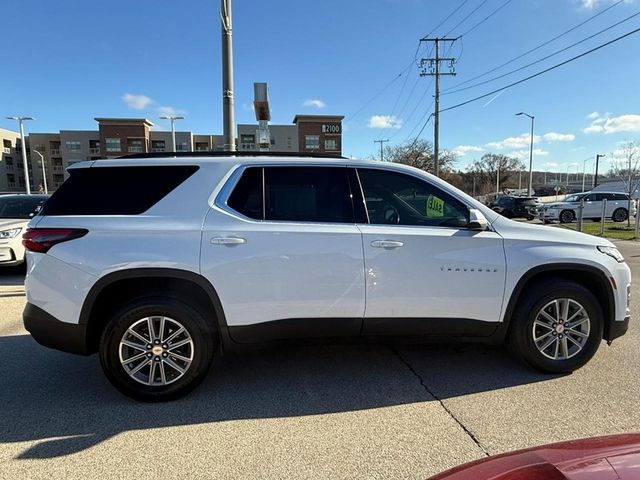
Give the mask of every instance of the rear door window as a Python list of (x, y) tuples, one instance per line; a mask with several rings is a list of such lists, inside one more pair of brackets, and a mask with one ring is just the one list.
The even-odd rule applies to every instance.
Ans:
[(71, 215), (134, 215), (144, 213), (186, 180), (198, 170), (198, 166), (190, 165), (172, 166), (95, 167), (69, 170), (70, 177), (63, 183), (43, 206), (42, 215), (58, 216)]
[(328, 223), (355, 223), (346, 167), (264, 167), (265, 200), (265, 220), (272, 221), (286, 221)]

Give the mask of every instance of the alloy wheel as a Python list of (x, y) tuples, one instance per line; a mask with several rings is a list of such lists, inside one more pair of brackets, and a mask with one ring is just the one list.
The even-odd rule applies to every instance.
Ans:
[(150, 316), (139, 320), (132, 324), (123, 335), (119, 345), (119, 354), (121, 365), (129, 377), (140, 383), (151, 386), (163, 386), (173, 383), (185, 375), (194, 358), (194, 343), (192, 337), (184, 326), (174, 319), (163, 316)]
[(569, 298), (559, 298), (551, 301), (541, 308), (537, 314), (533, 323), (532, 330), (533, 341), (540, 353), (551, 360), (565, 360), (573, 357), (583, 350), (589, 337), (591, 323), (586, 309), (578, 302)]

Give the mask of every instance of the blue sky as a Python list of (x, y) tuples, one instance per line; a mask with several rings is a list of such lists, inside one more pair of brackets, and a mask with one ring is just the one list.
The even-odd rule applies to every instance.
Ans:
[[(4, 5), (3, 38), (11, 53), (5, 53), (4, 74), (0, 78), (0, 103), (3, 115), (31, 115), (37, 118), (27, 129), (36, 132), (95, 128), (94, 116), (145, 116), (162, 128), (169, 128), (158, 116), (172, 111), (186, 115), (179, 128), (200, 133), (221, 133), (220, 34), (218, 0), (112, 0), (108, 2), (31, 0), (12, 1)], [(277, 0), (272, 2), (234, 1), (235, 93), (237, 123), (254, 123), (251, 107), (254, 80), (269, 82), (273, 123), (290, 123), (296, 113), (346, 114), (343, 154), (363, 157), (377, 152), (376, 138), (389, 138), (393, 145), (404, 141), (417, 132), (432, 109), (432, 77), (421, 77), (413, 60), (419, 38), (425, 34), (459, 36), (503, 4), (504, 0), (470, 0), (437, 31), (431, 30), (464, 1), (408, 0)], [(613, 153), (623, 141), (640, 139), (640, 88), (640, 33), (557, 70), (493, 96), (441, 115), (441, 148), (457, 149), (460, 169), (487, 151), (527, 157), (529, 120), (513, 115), (522, 110), (536, 116), (536, 146), (534, 169), (582, 170), (583, 160), (598, 153)], [(443, 77), (443, 91), (478, 75), (534, 47), (617, 2), (613, 0), (514, 0), (455, 44), (448, 55), (459, 57), (456, 77)], [(469, 90), (442, 96), (441, 109), (507, 84), (639, 27), (640, 15), (591, 40), (523, 71)], [(640, 1), (627, 0), (566, 36), (488, 76), (484, 80), (532, 62), (640, 11)], [(430, 122), (421, 135), (432, 140), (433, 130)], [(14, 122), (2, 119), (0, 127), (15, 129)], [(478, 7), (477, 11), (457, 28), (453, 28)]]

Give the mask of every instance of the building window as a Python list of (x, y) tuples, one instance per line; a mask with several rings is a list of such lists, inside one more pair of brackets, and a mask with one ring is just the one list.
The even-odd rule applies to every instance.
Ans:
[(271, 146), (275, 146), (276, 142), (274, 137), (272, 137), (271, 136), (270, 141)]
[(292, 139), (291, 137), (287, 137), (287, 148), (292, 148)]
[(151, 143), (152, 148), (152, 152), (161, 152), (165, 151), (166, 145), (164, 140), (152, 140)]
[(90, 149), (90, 153), (93, 154), (100, 154), (100, 147), (99, 140), (90, 140), (89, 143)]
[(60, 142), (50, 142), (50, 150), (52, 155), (60, 155)]
[(6, 165), (13, 165), (13, 158), (8, 156), (5, 156), (5, 159)]
[(305, 149), (319, 149), (320, 147), (320, 136), (318, 135), (306, 135), (305, 138)]
[(329, 139), (325, 140), (325, 150), (336, 150), (336, 140), (334, 139)]
[(143, 151), (143, 140), (141, 139), (130, 139), (128, 143), (128, 152), (133, 153), (142, 153)]
[(109, 152), (120, 152), (121, 150), (121, 142), (120, 138), (107, 138), (105, 139), (106, 147), (106, 151)]
[(244, 149), (254, 149), (255, 147), (255, 135), (251, 134), (241, 134), (240, 137), (241, 148)]
[(11, 153), (11, 141), (6, 139), (3, 139), (3, 152), (6, 153)]
[(176, 151), (188, 151), (189, 149), (189, 143), (187, 142), (177, 142), (176, 147)]
[(81, 142), (77, 141), (66, 141), (65, 144), (67, 151), (73, 152), (77, 152), (81, 150)]

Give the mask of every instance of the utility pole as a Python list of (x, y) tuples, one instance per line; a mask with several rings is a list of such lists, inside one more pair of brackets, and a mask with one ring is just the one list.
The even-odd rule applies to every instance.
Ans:
[(388, 142), (389, 142), (389, 139), (384, 139), (386, 140), (379, 139), (381, 140), (374, 140), (374, 143), (380, 143), (380, 160), (382, 163), (383, 159), (383, 143)]
[(593, 188), (597, 187), (598, 183), (598, 176), (599, 160), (600, 158), (604, 158), (607, 155), (601, 154), (597, 154), (596, 157), (595, 172), (594, 177)]
[(224, 144), (223, 146), (225, 151), (235, 151), (234, 99), (233, 64), (232, 23), (231, 0), (221, 0), (221, 10), (220, 14), (221, 18), (222, 42), (222, 72), (223, 106), (223, 130)]
[[(448, 43), (446, 42), (454, 43), (458, 38), (436, 38), (423, 37), (419, 42), (433, 42), (434, 45), (435, 57), (425, 58), (421, 59), (420, 64), (422, 69), (420, 76), (435, 76), (434, 115), (434, 174), (439, 177), (439, 108), (440, 86), (440, 76), (447, 75), (454, 76), (456, 75), (454, 66), (456, 59), (452, 57), (440, 57), (439, 47), (441, 42)], [(442, 73), (440, 69), (441, 62), (448, 62), (449, 72)]]

